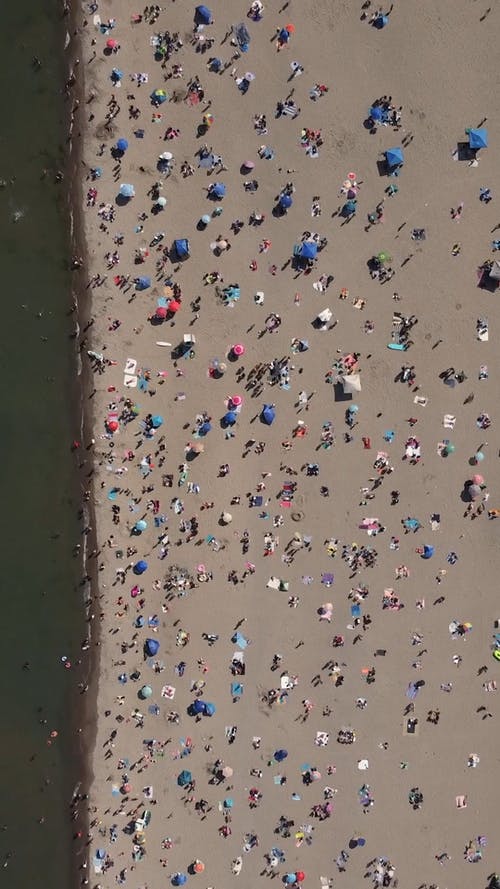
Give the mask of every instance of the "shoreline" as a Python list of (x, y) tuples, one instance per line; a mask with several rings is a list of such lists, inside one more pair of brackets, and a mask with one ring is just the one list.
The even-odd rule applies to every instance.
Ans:
[[(475, 181), (448, 159), (448, 139), (460, 129), (458, 113), (431, 147), (439, 158), (430, 175), (427, 131), (418, 122), (417, 61), (411, 58), (399, 89), (406, 117), (401, 131), (366, 132), (357, 109), (388, 88), (378, 35), (343, 8), (339, 14), (346, 38), (371, 60), (374, 86), (367, 87), (365, 65), (358, 59), (348, 84), (337, 64), (334, 75), (344, 87), (312, 101), (308, 86), (331, 76), (317, 63), (332, 40), (332, 69), (343, 42), (321, 4), (292, 11), (299, 57), (308, 77), (289, 77), (291, 55), (279, 55), (269, 35), (284, 17), (268, 9), (264, 24), (251, 22), (252, 52), (237, 65), (258, 71), (242, 97), (232, 76), (207, 73), (208, 58), (190, 45), (189, 12), (173, 5), (152, 26), (131, 22), (132, 3), (116, 9), (116, 49), (90, 20), (82, 33), (78, 158), (73, 151), (75, 248), (85, 261), (77, 281), (105, 273), (103, 282), (81, 294), (80, 332), (105, 358), (102, 375), (92, 371), (81, 346), (82, 444), (93, 461), (87, 561), (95, 613), (83, 753), (92, 811), (86, 878), (100, 887), (193, 878), (197, 861), (207, 869), (197, 880), (216, 889), (235, 881), (234, 861), (242, 860), (246, 880), (289, 873), (336, 883), (339, 857), (363, 833), (368, 854), (351, 852), (352, 880), (362, 878), (365, 859), (387, 856), (386, 878), (410, 879), (440, 880), (443, 850), (452, 854), (446, 879), (464, 880), (461, 845), (484, 830), (482, 821), (493, 805), (487, 785), (495, 741), (484, 722), (449, 740), (465, 701), (482, 700), (481, 665), (496, 610), (491, 589), (481, 591), (481, 608), (470, 615), (469, 591), (494, 543), (494, 521), (466, 522), (459, 493), (482, 434), (462, 399), (462, 386), (446, 389), (438, 374), (461, 351), (470, 385), (491, 401), (491, 390), (476, 381), (479, 362), (487, 360), (492, 378), (500, 365), (491, 348), (480, 352), (473, 331), (477, 311), (497, 317), (492, 303), (467, 301), (463, 276), (446, 243), (457, 236), (452, 219), (444, 232), (447, 210), (459, 190), (475, 222), (461, 225), (472, 268), (493, 217), (488, 209), (479, 217)], [(358, 170), (363, 218), (384, 194), (374, 160), (393, 141), (414, 136), (419, 149), (407, 147), (397, 195), (384, 203), (384, 227), (364, 229), (359, 217), (345, 228), (338, 216), (336, 191), (350, 171)], [(344, 422), (349, 401), (337, 403), (328, 380), (337, 361), (358, 356), (363, 391), (355, 396), (360, 416), (351, 427)], [(289, 266), (291, 245), (313, 226), (330, 239), (310, 276), (294, 277)], [(157, 28), (179, 30), (185, 47), (169, 61), (187, 69), (176, 85), (153, 60), (149, 39)], [(396, 310), (419, 315), (412, 352), (400, 361), (386, 346)], [(367, 273), (364, 257), (390, 245), (403, 304)], [(165, 86), (170, 95), (201, 71), (205, 102), (150, 104), (150, 91)], [(242, 287), (242, 302), (226, 309), (202, 275), (215, 269)], [(181, 177), (181, 162), (198, 163), (196, 152), (206, 137), (224, 157), (210, 179), (201, 168)], [(153, 234), (162, 230), (168, 242), (189, 235), (192, 256), (185, 262), (163, 262)], [(181, 312), (157, 326), (150, 322), (170, 279), (181, 287)], [(418, 364), (418, 391), (429, 397), (424, 410), (394, 377), (405, 358)], [(402, 52), (410, 13), (397, 8), (389, 30), (391, 62)], [(301, 98), (301, 119), (272, 120), (273, 106), (290, 88)], [(444, 462), (439, 449), (445, 411), (460, 418), (452, 438), (458, 454)], [(318, 160), (303, 153), (301, 126), (325, 131)], [(415, 414), (424, 456), (413, 463), (401, 459)], [(290, 213), (272, 214), (273, 199), (291, 176), (295, 182)], [(210, 210), (206, 190), (220, 180), (227, 186), (220, 213), (198, 222)], [(223, 8), (216, 7), (215, 51), (229, 59)], [(421, 709), (407, 710), (417, 669), (426, 677)], [(412, 841), (411, 849), (387, 838), (387, 820), (395, 818)], [(168, 148), (175, 157), (174, 172), (162, 181), (155, 160)], [(387, 452), (394, 475), (372, 479), (378, 450)], [(448, 627), (455, 618), (475, 625), (464, 647)], [(418, 785), (425, 793), (424, 819), (408, 804), (408, 790)], [(434, 107), (433, 85), (418, 82), (432, 131)], [(422, 36), (434, 21), (432, 5), (424, 2), (416, 20)], [(400, 529), (405, 515), (418, 515), (423, 526), (417, 539)], [(313, 318), (328, 304), (336, 323), (319, 332)], [(104, 129), (110, 106), (137, 105), (141, 122), (125, 109)], [(409, 231), (418, 222), (433, 234), (416, 250)], [(166, 210), (151, 209), (153, 180), (161, 181)], [(174, 350), (188, 333), (194, 337), (192, 362)], [(189, 589), (169, 584), (175, 565), (190, 575)], [(475, 869), (480, 881), (495, 868), (491, 851)], [(201, 696), (217, 708), (211, 719), (192, 709)], [(437, 557), (430, 564), (420, 558), (419, 545), (432, 541)], [(201, 138), (196, 129), (209, 107), (216, 121)], [(235, 392), (243, 392), (243, 406), (229, 422), (226, 418)], [(466, 758), (474, 748), (487, 768), (472, 772)], [(273, 380), (270, 364), (284, 354), (286, 373)], [(134, 183), (135, 198), (119, 201), (120, 182)], [(277, 406), (275, 424), (262, 420), (262, 404)], [(254, 210), (266, 210), (262, 229), (246, 222)], [(252, 116), (267, 112), (266, 133), (256, 132)], [(475, 800), (455, 817), (454, 796)], [(142, 294), (132, 283), (143, 271), (151, 281)], [(443, 231), (435, 234), (433, 221), (438, 195)], [(397, 615), (380, 602), (394, 588)], [(232, 249), (210, 249), (219, 230)], [(120, 136), (129, 140), (122, 158), (111, 150)], [(259, 194), (245, 192), (243, 181), (256, 175)], [(93, 872), (98, 849), (105, 849), (104, 872)], [(86, 183), (78, 177), (98, 163), (101, 173)], [(120, 253), (118, 266), (106, 268), (105, 251)], [(480, 173), (492, 181), (492, 160), (486, 154)], [(319, 192), (324, 213), (316, 219), (310, 205)], [(110, 85), (111, 66), (123, 71), (121, 86)], [(149, 72), (145, 87), (129, 80), (135, 71)], [(451, 47), (460, 24), (445, 20)], [(237, 362), (230, 349), (241, 340), (246, 354)], [(245, 219), (241, 234), (229, 231), (231, 219)], [(85, 207), (85, 189), (95, 185), (98, 196)], [(429, 854), (426, 830), (431, 823), (436, 849)], [(258, 153), (263, 139), (272, 146), (272, 158)], [(278, 311), (279, 325), (266, 327), (266, 315)], [(160, 642), (159, 653), (145, 651), (146, 639)], [(285, 848), (282, 861), (269, 853), (275, 843)], [(451, 68), (443, 96), (456, 89)], [(167, 124), (180, 132), (167, 141), (162, 135)], [(491, 460), (487, 480), (498, 497)], [(186, 449), (207, 439), (203, 453)], [(213, 428), (201, 434), (205, 411)], [(147, 830), (141, 822), (144, 809), (152, 816)], [(265, 290), (265, 309), (252, 295)], [(308, 344), (302, 352), (293, 345), (300, 336)], [(454, 779), (440, 773), (445, 758)], [(444, 517), (430, 528), (428, 513)], [(418, 732), (407, 726), (417, 711)], [(255, 173), (241, 172), (250, 157)], [(456, 572), (447, 556), (459, 553)], [(283, 811), (294, 830), (280, 825)], [(193, 780), (180, 777), (188, 766)]]

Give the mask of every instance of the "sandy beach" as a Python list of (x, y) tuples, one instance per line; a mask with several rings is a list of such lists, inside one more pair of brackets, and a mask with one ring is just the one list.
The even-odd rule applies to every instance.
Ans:
[(89, 401), (96, 424), (91, 438), (73, 444), (95, 468), (88, 497), (96, 516), (97, 547), (87, 554), (98, 570), (92, 605), (90, 647), (99, 639), (100, 657), (88, 851), (82, 882), (101, 888), (123, 883), (135, 889), (192, 883), (217, 889), (277, 879), (289, 885), (380, 885), (410, 887), (484, 886), (500, 865), (492, 824), (496, 811), (497, 630), (498, 442), (495, 393), (500, 371), (496, 283), (479, 265), (496, 260), (492, 244), (498, 224), (496, 156), (500, 135), (492, 85), (498, 11), (469, 0), (387, 6), (315, 2), (232, 8), (171, 3), (162, 9), (108, 1), (85, 7), (79, 26), (83, 50), (68, 87), (82, 86), (84, 98), (73, 105), (74, 129), (84, 133), (82, 183), (88, 261), (79, 299), (91, 316), (79, 339), (82, 359), (95, 373)]

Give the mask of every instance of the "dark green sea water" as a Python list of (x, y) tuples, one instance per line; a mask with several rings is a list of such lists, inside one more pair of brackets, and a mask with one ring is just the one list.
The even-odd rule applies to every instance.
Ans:
[[(82, 634), (81, 591), (78, 586), (78, 565), (72, 557), (72, 547), (78, 539), (78, 484), (70, 445), (77, 431), (72, 340), (67, 337), (75, 320), (66, 315), (71, 302), (71, 275), (64, 266), (69, 250), (63, 186), (55, 185), (51, 176), (41, 181), (42, 168), (57, 169), (62, 163), (64, 104), (59, 90), (63, 79), (63, 34), (56, 0), (27, 0), (3, 5), (0, 50), (2, 77), (0, 96), (0, 179), (16, 179), (0, 191), (0, 253), (1, 297), (0, 378), (1, 405), (0, 470), (1, 610), (0, 681), (2, 709), (0, 735), (0, 824), (8, 829), (0, 831), (0, 865), (9, 849), (15, 853), (0, 875), (8, 889), (69, 886), (73, 827), (68, 818), (68, 802), (78, 763), (78, 746), (70, 730), (69, 713), (77, 677), (59, 663), (62, 653), (75, 657)], [(57, 741), (50, 747), (45, 742), (52, 728), (59, 730)], [(31, 60), (36, 54), (43, 63), (40, 72), (33, 69)], [(12, 221), (16, 211), (22, 214), (17, 224)], [(27, 660), (31, 669), (21, 669)]]

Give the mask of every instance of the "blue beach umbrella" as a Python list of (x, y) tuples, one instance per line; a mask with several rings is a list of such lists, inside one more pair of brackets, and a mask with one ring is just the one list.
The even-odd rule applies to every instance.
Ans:
[(374, 106), (369, 109), (368, 116), (374, 121), (380, 121), (382, 118), (382, 112), (381, 108), (377, 106)]
[(212, 21), (212, 12), (207, 6), (203, 5), (198, 5), (195, 10), (195, 21), (200, 24), (209, 25)]
[(183, 873), (177, 873), (172, 876), (171, 882), (173, 886), (180, 886), (184, 885), (187, 881), (187, 875)]
[(386, 150), (385, 154), (387, 165), (390, 168), (401, 166), (404, 162), (404, 155), (402, 149), (399, 147)]
[(149, 638), (145, 640), (144, 649), (147, 656), (153, 657), (158, 653), (160, 646), (159, 642), (155, 639)]
[(204, 713), (205, 708), (203, 703), (200, 699), (196, 699), (189, 707), (189, 711), (190, 715), (199, 715)]
[(122, 183), (119, 188), (119, 192), (122, 197), (127, 198), (131, 198), (135, 196), (135, 189), (133, 185), (128, 183)]
[(288, 751), (284, 749), (279, 749), (274, 752), (274, 758), (277, 762), (281, 762), (285, 759), (286, 759), (288, 755)]
[(434, 553), (434, 546), (428, 545), (424, 545), (423, 549), (422, 558), (424, 559), (428, 559), (432, 557)]
[(350, 216), (355, 215), (357, 207), (357, 201), (351, 200), (346, 202), (343, 206), (341, 211), (341, 215), (345, 218)]
[(141, 688), (139, 692), (139, 696), (143, 699), (151, 698), (152, 694), (152, 690), (150, 686), (146, 685)]
[(226, 193), (226, 187), (224, 183), (215, 182), (211, 187), (210, 194), (218, 198), (224, 197)]
[(134, 530), (140, 533), (147, 529), (147, 522), (142, 519), (135, 523)]
[(122, 71), (118, 69), (114, 68), (113, 67), (110, 77), (113, 83), (117, 83), (121, 81), (122, 80), (124, 75)]
[(210, 702), (204, 702), (204, 715), (210, 717), (214, 715), (216, 711), (216, 708), (214, 704)]
[(275, 419), (275, 410), (273, 405), (266, 404), (263, 408), (260, 416), (261, 422), (267, 425), (272, 425)]
[(385, 15), (379, 15), (375, 20), (373, 23), (373, 26), (378, 29), (383, 29), (389, 22), (389, 17)]
[(279, 199), (279, 203), (281, 208), (285, 210), (289, 208), (293, 205), (293, 201), (290, 195), (286, 194), (282, 194)]
[(160, 415), (156, 415), (152, 417), (151, 423), (154, 429), (161, 427), (164, 421), (162, 416)]
[(147, 276), (140, 276), (136, 282), (136, 290), (145, 290), (151, 286), (151, 278)]
[(300, 256), (305, 259), (315, 259), (317, 255), (317, 246), (316, 242), (312, 241), (304, 241), (301, 246), (300, 251)]
[(237, 413), (233, 411), (228, 411), (222, 419), (222, 426), (232, 426), (236, 424), (237, 418)]
[(116, 148), (118, 151), (125, 152), (128, 148), (128, 141), (124, 138), (119, 138), (116, 144)]
[(134, 574), (139, 575), (143, 574), (143, 573), (147, 570), (148, 566), (147, 562), (144, 560), (140, 560), (134, 565), (133, 570)]
[(469, 147), (474, 150), (478, 150), (484, 148), (488, 146), (488, 131), (484, 128), (472, 128), (469, 132)]
[(188, 784), (192, 781), (192, 776), (191, 772), (187, 770), (183, 770), (177, 777), (177, 783), (181, 788)]
[(210, 422), (206, 421), (199, 427), (198, 432), (199, 437), (203, 437), (207, 435), (209, 431), (211, 431), (212, 427)]

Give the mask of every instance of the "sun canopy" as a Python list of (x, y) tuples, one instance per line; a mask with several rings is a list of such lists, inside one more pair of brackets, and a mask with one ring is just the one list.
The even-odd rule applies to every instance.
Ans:
[(342, 381), (343, 385), (343, 390), (345, 394), (351, 394), (361, 391), (361, 383), (359, 374), (351, 374), (351, 375), (343, 377)]
[(251, 41), (250, 35), (246, 26), (243, 22), (233, 26), (233, 32), (236, 39), (239, 47), (242, 52), (247, 52)]
[(174, 240), (174, 249), (179, 259), (184, 259), (189, 257), (190, 247), (188, 239), (182, 238)]
[(207, 25), (211, 23), (213, 19), (211, 10), (207, 6), (203, 5), (198, 5), (195, 10), (195, 19), (198, 23)]
[(478, 150), (484, 148), (488, 146), (488, 131), (484, 128), (472, 128), (469, 132), (469, 147), (474, 150)]
[(160, 646), (159, 642), (155, 639), (149, 638), (145, 642), (144, 647), (145, 653), (149, 656), (153, 657), (158, 653)]
[(300, 251), (300, 256), (305, 259), (315, 259), (317, 255), (317, 244), (313, 241), (306, 240), (302, 243)]
[(382, 118), (382, 111), (380, 107), (376, 106), (369, 108), (369, 117), (374, 121), (380, 121)]
[(272, 425), (275, 419), (275, 410), (273, 406), (266, 404), (263, 408), (260, 417), (262, 422), (268, 425)]
[(387, 165), (391, 168), (399, 166), (404, 163), (404, 157), (403, 150), (399, 147), (386, 150), (385, 154)]

